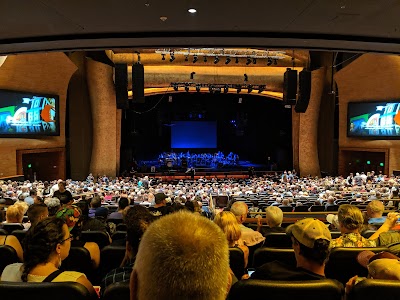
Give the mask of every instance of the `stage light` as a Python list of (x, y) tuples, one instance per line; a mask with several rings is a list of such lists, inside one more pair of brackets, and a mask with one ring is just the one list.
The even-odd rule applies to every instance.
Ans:
[(224, 93), (228, 93), (229, 89), (229, 85), (226, 84), (224, 87)]
[(165, 61), (165, 54), (162, 54), (162, 60)]
[(248, 80), (248, 75), (246, 74), (244, 74), (244, 82), (247, 82)]
[(237, 93), (240, 93), (241, 91), (241, 86), (239, 85), (237, 85)]
[(258, 93), (262, 93), (265, 89), (265, 85), (260, 85), (259, 88)]
[(255, 58), (253, 58), (253, 64), (256, 64), (257, 63), (257, 59)]
[(214, 64), (217, 64), (219, 62), (219, 58), (217, 55), (214, 60)]
[(203, 60), (205, 64), (206, 62), (207, 64), (207, 57), (205, 55)]
[(272, 59), (273, 58), (268, 57), (267, 62), (267, 66), (271, 66), (273, 62)]
[(250, 63), (252, 62), (250, 57), (247, 57), (246, 65), (252, 64)]
[(197, 74), (195, 72), (191, 72), (190, 77), (190, 79), (194, 79), (194, 75)]
[(198, 11), (194, 8), (189, 8), (188, 11), (189, 13), (194, 14)]
[(239, 59), (240, 58), (236, 57), (235, 62), (237, 65), (239, 63)]
[(229, 57), (227, 57), (225, 63), (225, 64), (229, 64), (231, 62), (231, 58)]
[(170, 62), (173, 62), (175, 59), (174, 53), (172, 51), (170, 54)]
[(201, 86), (200, 84), (196, 84), (196, 92), (200, 92)]
[(173, 87), (175, 91), (178, 91), (178, 85), (176, 84), (174, 84)]
[(188, 62), (189, 59), (187, 55), (185, 58), (185, 62)]
[(198, 57), (196, 54), (193, 58), (193, 63), (196, 63), (198, 61)]
[(189, 85), (187, 82), (185, 85), (185, 91), (188, 92), (189, 92)]
[(252, 85), (250, 85), (252, 84), (248, 85), (247, 90), (248, 88), (248, 93), (251, 93), (253, 89)]
[(277, 59), (274, 59), (274, 65), (277, 65)]

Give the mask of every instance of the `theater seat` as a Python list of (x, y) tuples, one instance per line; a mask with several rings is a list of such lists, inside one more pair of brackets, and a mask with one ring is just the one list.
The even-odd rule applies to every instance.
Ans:
[(289, 265), (296, 266), (296, 261), (293, 249), (284, 249), (264, 247), (261, 247), (255, 251), (253, 258), (253, 267), (255, 268), (259, 267), (264, 264), (270, 262), (275, 261), (275, 260), (283, 262)]
[(23, 241), (27, 233), (27, 231), (23, 230), (15, 230), (12, 232), (12, 236), (13, 235), (18, 239), (22, 246), (23, 242)]
[(3, 223), (2, 229), (4, 229), (9, 234), (13, 233), (12, 232), (12, 231), (17, 230), (24, 230), (24, 226), (22, 224), (16, 223)]
[(369, 279), (365, 279), (354, 286), (351, 292), (347, 297), (348, 300), (367, 300), (374, 299), (395, 300), (399, 299), (400, 291), (400, 281), (396, 280), (387, 280)]
[(95, 274), (90, 254), (86, 248), (82, 247), (71, 247), (68, 257), (64, 259), (60, 268), (61, 270), (70, 271), (75, 271), (83, 273), (87, 276), (92, 283), (99, 282), (99, 278)]
[(108, 234), (102, 231), (82, 231), (81, 236), (81, 240), (82, 240), (86, 242), (95, 242), (99, 247), (101, 249), (110, 244), (110, 242)]
[(265, 235), (265, 239), (264, 246), (267, 247), (287, 248), (292, 248), (292, 242), (291, 237), (284, 232), (267, 232)]
[(357, 262), (356, 258), (358, 254), (362, 251), (367, 250), (377, 253), (384, 251), (390, 252), (387, 247), (375, 247), (353, 248), (344, 248), (338, 247), (332, 249), (330, 255), (329, 260), (326, 266), (325, 273), (327, 278), (335, 279), (339, 281), (344, 284), (352, 277), (356, 275), (363, 277), (367, 277), (368, 273), (367, 269), (363, 267)]
[(97, 295), (91, 295), (87, 289), (81, 284), (74, 282), (57, 282), (43, 283), (9, 282), (0, 282), (0, 294), (3, 299), (27, 299), (54, 300), (93, 300), (98, 299)]
[(245, 267), (244, 264), (244, 254), (242, 250), (240, 248), (232, 247), (233, 248), (229, 248), (230, 267), (237, 278), (240, 279), (244, 274)]
[(103, 300), (128, 300), (130, 299), (130, 295), (129, 282), (117, 282), (119, 283), (114, 283), (107, 287), (107, 288), (104, 292), (102, 299)]
[(102, 279), (108, 272), (109, 272), (114, 269), (119, 267), (124, 259), (126, 247), (122, 246), (114, 246), (110, 245), (105, 247), (101, 250), (100, 259), (100, 275)]
[(249, 279), (247, 280), (241, 280), (231, 287), (228, 297), (229, 300), (258, 299), (268, 299), (291, 300), (296, 299), (319, 300), (323, 299), (326, 300), (341, 300), (344, 293), (344, 289), (342, 285), (336, 281), (327, 279), (311, 281), (279, 281), (261, 280)]
[(16, 251), (13, 247), (6, 245), (0, 245), (0, 276), (6, 266), (10, 264), (19, 262), (19, 259)]

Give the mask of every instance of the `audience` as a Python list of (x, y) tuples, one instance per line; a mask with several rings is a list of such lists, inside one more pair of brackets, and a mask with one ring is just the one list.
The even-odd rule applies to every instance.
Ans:
[(125, 208), (129, 206), (129, 201), (127, 198), (123, 197), (122, 199), (121, 197), (118, 203), (118, 209), (116, 212), (112, 212), (108, 217), (110, 219), (123, 219), (123, 212)]
[(283, 213), (281, 209), (279, 207), (275, 206), (268, 206), (265, 210), (266, 213), (265, 218), (265, 222), (268, 226), (267, 228), (263, 227), (261, 230), (262, 235), (265, 236), (269, 233), (274, 232), (285, 232), (285, 228), (281, 227), (283, 220)]
[(49, 212), (48, 207), (44, 204), (33, 204), (28, 208), (27, 215), (29, 220), (31, 224), (31, 228), (33, 227), (41, 220), (48, 217), (49, 216)]
[(225, 235), (218, 226), (206, 218), (187, 212), (182, 211), (170, 214), (157, 220), (151, 224), (142, 237), (130, 281), (131, 300), (155, 299), (160, 300), (166, 299), (217, 300), (225, 299), (230, 288), (231, 276), (229, 270), (229, 253)]
[(61, 204), (64, 205), (71, 205), (73, 202), (73, 198), (71, 192), (66, 189), (66, 182), (64, 181), (59, 181), (58, 184), (58, 190), (54, 192), (53, 197), (54, 197), (59, 199)]

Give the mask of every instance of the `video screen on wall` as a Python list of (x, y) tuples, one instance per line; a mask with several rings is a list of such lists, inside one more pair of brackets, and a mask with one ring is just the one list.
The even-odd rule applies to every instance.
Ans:
[(34, 93), (12, 91), (6, 90), (0, 90), (0, 137), (12, 137), (55, 136), (59, 135), (59, 98), (55, 95), (46, 95)]
[(171, 149), (182, 148), (187, 149), (198, 148), (217, 148), (217, 127), (216, 122), (212, 121), (174, 121), (171, 127)]
[(348, 108), (347, 133), (348, 137), (362, 137), (380, 139), (400, 138), (400, 115), (399, 111), (400, 107), (400, 101), (396, 102), (353, 102), (348, 104)]

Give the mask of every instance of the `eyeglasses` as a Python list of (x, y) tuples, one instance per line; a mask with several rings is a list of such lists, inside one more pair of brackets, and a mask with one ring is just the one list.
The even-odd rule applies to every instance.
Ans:
[(69, 240), (73, 240), (73, 238), (74, 238), (72, 234), (69, 234), (71, 235), (67, 238), (59, 242), (60, 244), (64, 243), (64, 242)]

